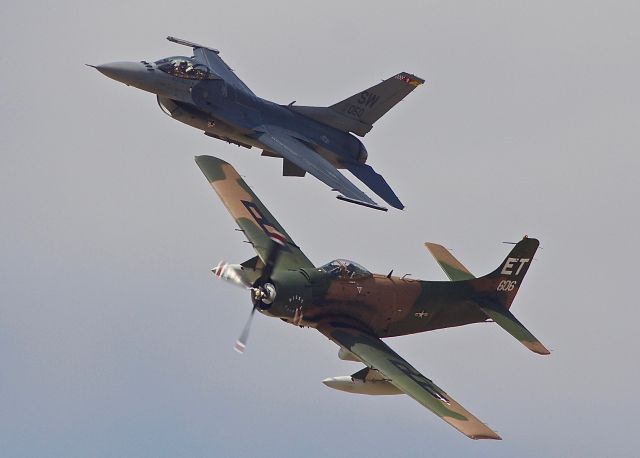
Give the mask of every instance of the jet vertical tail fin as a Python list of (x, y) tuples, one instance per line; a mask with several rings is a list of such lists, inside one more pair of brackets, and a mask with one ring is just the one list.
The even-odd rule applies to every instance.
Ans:
[(492, 300), (506, 309), (509, 309), (528, 270), (539, 245), (539, 240), (532, 238), (525, 237), (521, 241), (517, 243), (498, 268), (488, 275), (479, 278), (473, 281), (477, 283), (480, 290), (486, 293)]
[(364, 91), (358, 93), (329, 107), (333, 110), (343, 115), (351, 121), (352, 125), (351, 131), (358, 135), (363, 136), (370, 131), (374, 123), (390, 110), (394, 106), (420, 85), (424, 83), (424, 80), (408, 73), (402, 72)]
[(474, 299), (484, 313), (505, 330), (533, 352), (544, 355), (550, 354), (549, 350), (509, 311), (511, 305), (539, 245), (539, 241), (525, 236), (513, 249), (499, 267), (493, 272), (485, 276), (469, 281), (478, 293)]
[(374, 123), (417, 87), (424, 83), (423, 79), (408, 73), (402, 72), (327, 108), (321, 107), (297, 106), (290, 106), (292, 110), (317, 121), (326, 124), (343, 131), (351, 132), (362, 137), (371, 130)]

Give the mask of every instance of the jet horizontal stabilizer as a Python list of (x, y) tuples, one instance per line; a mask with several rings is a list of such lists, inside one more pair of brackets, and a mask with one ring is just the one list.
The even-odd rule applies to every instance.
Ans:
[(393, 207), (400, 210), (404, 209), (404, 206), (397, 196), (382, 176), (376, 172), (371, 166), (364, 164), (355, 164), (344, 164), (347, 169), (357, 178), (376, 194), (386, 202)]
[(541, 355), (550, 355), (549, 351), (521, 322), (507, 309), (499, 305), (486, 301), (479, 300), (480, 307), (483, 312), (495, 322), (529, 349), (534, 352)]
[(476, 277), (457, 259), (444, 246), (426, 241), (425, 246), (433, 256), (451, 281), (462, 281), (472, 279)]

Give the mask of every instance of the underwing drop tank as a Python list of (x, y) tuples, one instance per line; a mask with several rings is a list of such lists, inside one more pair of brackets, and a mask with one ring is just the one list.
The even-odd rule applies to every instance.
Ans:
[(404, 394), (401, 390), (396, 387), (381, 375), (376, 369), (365, 368), (349, 376), (329, 377), (321, 382), (331, 388), (338, 390), (356, 394), (377, 395), (389, 395)]

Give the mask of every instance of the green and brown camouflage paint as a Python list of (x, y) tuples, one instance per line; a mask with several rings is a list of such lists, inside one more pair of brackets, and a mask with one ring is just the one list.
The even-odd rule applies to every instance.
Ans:
[(276, 293), (273, 302), (257, 306), (262, 313), (301, 327), (314, 327), (330, 339), (388, 378), (391, 383), (468, 436), (475, 439), (500, 439), (500, 437), (388, 347), (380, 338), (404, 335), (486, 321), (492, 319), (534, 352), (548, 354), (547, 350), (511, 313), (509, 309), (530, 266), (539, 244), (538, 240), (526, 237), (517, 243), (497, 269), (488, 275), (476, 278), (442, 246), (426, 244), (452, 281), (425, 281), (375, 274), (353, 277), (342, 273), (332, 274), (319, 267), (315, 267), (250, 189), (231, 165), (217, 158), (199, 155), (196, 162), (255, 250), (262, 263), (254, 259), (244, 262), (260, 269), (275, 241), (284, 246), (269, 280), (275, 287)]

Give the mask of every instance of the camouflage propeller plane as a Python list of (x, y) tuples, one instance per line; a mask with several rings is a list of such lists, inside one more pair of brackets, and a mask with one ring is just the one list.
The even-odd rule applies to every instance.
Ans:
[(510, 312), (510, 308), (539, 244), (538, 240), (526, 237), (517, 243), (499, 267), (490, 274), (476, 278), (442, 246), (434, 244), (426, 245), (452, 281), (422, 281), (401, 277), (373, 274), (355, 262), (339, 259), (318, 267), (314, 265), (260, 201), (231, 165), (215, 157), (198, 156), (196, 162), (258, 255), (238, 266), (221, 262), (213, 271), (216, 276), (250, 290), (253, 307), (249, 318), (235, 346), (237, 351), (244, 352), (247, 343), (251, 322), (256, 310), (294, 325), (314, 328), (338, 345), (340, 359), (364, 363), (365, 367), (350, 376), (334, 377), (322, 381), (326, 386), (347, 392), (374, 395), (406, 394), (472, 439), (500, 439), (499, 435), (466, 410), (450, 396), (386, 345), (380, 338), (404, 335), (492, 320), (534, 352), (545, 355), (550, 353)]
[(346, 169), (392, 207), (402, 210), (404, 206), (382, 176), (367, 164), (368, 153), (361, 141), (352, 134), (363, 136), (371, 130), (374, 123), (424, 81), (411, 74), (402, 72), (329, 107), (298, 106), (293, 103), (280, 105), (258, 97), (238, 78), (230, 67), (220, 58), (218, 50), (173, 37), (166, 37), (170, 41), (193, 48), (193, 57), (179, 56), (164, 58), (155, 62), (120, 62), (94, 66), (103, 74), (122, 83), (156, 94), (158, 103), (163, 111), (172, 118), (203, 131), (208, 136), (247, 148), (255, 147), (263, 150), (262, 156), (283, 158), (283, 176), (304, 176), (307, 172), (340, 193), (338, 199), (381, 210), (386, 210), (358, 188), (337, 169)]

